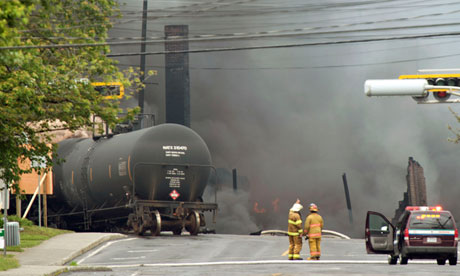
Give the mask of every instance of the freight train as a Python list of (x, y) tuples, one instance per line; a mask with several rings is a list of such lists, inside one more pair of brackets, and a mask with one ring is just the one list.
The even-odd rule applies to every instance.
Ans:
[(53, 187), (54, 195), (48, 198), (48, 223), (56, 227), (84, 231), (118, 231), (128, 228), (140, 235), (149, 232), (153, 235), (159, 235), (161, 231), (171, 231), (178, 236), (185, 229), (192, 235), (196, 235), (205, 224), (203, 211), (212, 211), (215, 215), (217, 203), (204, 203), (202, 197), (205, 189), (213, 173), (210, 151), (206, 144), (198, 134), (189, 128), (178, 124), (162, 124), (122, 134), (102, 137), (98, 139), (78, 138), (67, 139), (59, 143), (57, 154), (58, 158), (53, 167)]

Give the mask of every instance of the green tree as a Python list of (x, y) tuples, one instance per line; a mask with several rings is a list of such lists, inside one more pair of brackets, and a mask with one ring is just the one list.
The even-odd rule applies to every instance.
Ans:
[[(15, 46), (14, 50), (0, 50), (0, 178), (7, 183), (16, 183), (22, 173), (26, 172), (18, 166), (18, 160), (28, 159), (35, 161), (46, 160), (47, 164), (51, 164), (50, 152), (55, 152), (56, 145), (48, 146), (52, 138), (52, 131), (62, 129), (73, 131), (84, 128), (90, 128), (93, 124), (91, 115), (96, 115), (112, 126), (118, 121), (117, 116), (119, 112), (118, 103), (104, 98), (91, 86), (90, 82), (121, 80), (125, 85), (129, 85), (129, 81), (117, 68), (114, 60), (105, 57), (110, 50), (108, 46), (86, 47), (45, 47), (45, 45), (88, 44), (105, 41), (108, 30), (111, 26), (110, 19), (119, 16), (117, 2), (113, 0), (4, 0), (0, 2), (0, 47)], [(16, 46), (30, 46), (33, 45), (42, 47), (22, 49)], [(85, 78), (90, 81), (78, 81)], [(135, 111), (129, 110), (131, 114)]]

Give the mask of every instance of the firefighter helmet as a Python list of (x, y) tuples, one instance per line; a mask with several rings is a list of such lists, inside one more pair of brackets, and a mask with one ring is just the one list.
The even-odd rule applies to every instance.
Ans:
[(303, 206), (301, 204), (297, 203), (295, 203), (290, 210), (294, 212), (298, 212), (303, 209)]
[(318, 208), (316, 204), (312, 203), (311, 203), (309, 207), (309, 210), (315, 212), (319, 211), (318, 210)]

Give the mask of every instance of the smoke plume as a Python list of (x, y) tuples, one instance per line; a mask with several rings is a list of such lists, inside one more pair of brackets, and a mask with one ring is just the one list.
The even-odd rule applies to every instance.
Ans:
[[(455, 208), (460, 194), (458, 159), (459, 146), (446, 141), (450, 135), (446, 124), (458, 126), (446, 105), (417, 105), (411, 98), (367, 98), (362, 91), (366, 79), (396, 78), (402, 74), (414, 74), (421, 68), (450, 68), (458, 66), (460, 59), (455, 50), (458, 39), (441, 37), (428, 39), (397, 40), (301, 47), (201, 53), (190, 54), (191, 112), (192, 128), (200, 134), (209, 146), (215, 167), (235, 169), (248, 178), (249, 190), (236, 195), (231, 189), (223, 188), (219, 191), (218, 201), (220, 209), (216, 228), (224, 232), (247, 233), (260, 228), (287, 229), (287, 212), (298, 197), (305, 208), (302, 213), (304, 219), (307, 212), (306, 208), (311, 201), (317, 204), (325, 221), (325, 228), (357, 237), (363, 237), (365, 215), (368, 210), (379, 211), (391, 218), (406, 188), (406, 172), (408, 156), (413, 156), (424, 168), (427, 186), (429, 204), (441, 204), (460, 220), (460, 211)], [(421, 7), (408, 10), (386, 3), (355, 2), (357, 6), (343, 7), (333, 1), (314, 1), (308, 4), (297, 2), (284, 5), (268, 4), (261, 10), (247, 3), (238, 4), (230, 1), (220, 1), (229, 5), (231, 11), (217, 7), (206, 12), (190, 7), (188, 14), (154, 21), (148, 25), (159, 32), (165, 24), (188, 24), (191, 34), (256, 32), (321, 26), (326, 31), (342, 30), (330, 26), (336, 24), (357, 24), (356, 29), (414, 25), (420, 22), (400, 19), (410, 16), (447, 12), (448, 6)], [(190, 43), (190, 49), (282, 44), (322, 41), (338, 41), (366, 37), (399, 35), (397, 31), (362, 31), (313, 35)], [(342, 173), (347, 174), (353, 211), (354, 223), (349, 222), (342, 180)], [(168, 9), (165, 5), (163, 13), (180, 13), (188, 8)], [(265, 214), (254, 214), (254, 202), (266, 210)], [(453, 27), (445, 26), (434, 31), (450, 31)], [(278, 199), (278, 211), (274, 211), (272, 202)], [(456, 15), (445, 14), (443, 19), (447, 21)], [(420, 28), (421, 33), (432, 32), (429, 28)], [(358, 22), (376, 21), (369, 26)], [(159, 85), (155, 93), (164, 93)], [(406, 28), (405, 33), (416, 32)], [(161, 67), (162, 61), (157, 58), (157, 63)]]

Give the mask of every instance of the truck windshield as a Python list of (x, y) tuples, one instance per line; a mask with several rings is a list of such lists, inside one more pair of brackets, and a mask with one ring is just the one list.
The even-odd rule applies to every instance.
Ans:
[(451, 214), (446, 212), (415, 212), (410, 216), (409, 228), (412, 229), (454, 229), (454, 224), (453, 219)]

